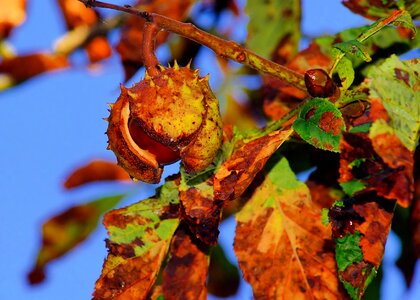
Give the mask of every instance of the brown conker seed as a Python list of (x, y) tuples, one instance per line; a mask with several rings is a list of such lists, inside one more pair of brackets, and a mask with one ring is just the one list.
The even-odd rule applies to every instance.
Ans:
[(322, 69), (311, 69), (306, 71), (304, 76), (305, 84), (309, 94), (313, 97), (317, 97), (324, 98), (328, 97), (333, 96), (336, 90), (336, 85), (330, 77), (327, 72)]

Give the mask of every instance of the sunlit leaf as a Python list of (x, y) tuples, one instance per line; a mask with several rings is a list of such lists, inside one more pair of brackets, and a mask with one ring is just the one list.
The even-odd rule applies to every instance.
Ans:
[(246, 44), (248, 48), (254, 51), (260, 55), (267, 58), (272, 58), (280, 63), (284, 63), (290, 59), (297, 51), (300, 38), (300, 17), (301, 13), (300, 6), (300, 1), (294, 0), (289, 0), (285, 1), (279, 0), (272, 0), (263, 2), (253, 1), (248, 1), (245, 10), (250, 20), (248, 24), (248, 35)]
[(156, 198), (150, 198), (120, 209), (114, 210), (105, 214), (103, 223), (108, 230), (109, 238), (106, 242), (108, 250), (108, 255), (104, 263), (102, 273), (96, 283), (93, 299), (144, 299), (153, 285), (162, 263), (168, 251), (170, 242), (179, 222), (178, 188), (174, 181), (168, 181), (161, 189)]
[(26, 17), (26, 0), (15, 0), (11, 1), (7, 0), (0, 0), (0, 40), (8, 37), (13, 28), (20, 25), (25, 21)]
[(100, 199), (85, 204), (72, 207), (48, 220), (43, 224), (42, 231), (42, 245), (37, 258), (35, 265), (32, 270), (28, 275), (28, 279), (32, 285), (42, 282), (45, 278), (44, 269), (49, 262), (62, 256), (71, 250), (87, 238), (97, 226), (101, 215), (115, 206), (126, 195), (117, 195)]
[(344, 130), (344, 121), (340, 111), (332, 103), (325, 99), (319, 98), (313, 98), (302, 108), (297, 118), (293, 123), (293, 127), (303, 140), (318, 148), (331, 151), (338, 152), (339, 150), (339, 143), (342, 130)]
[(207, 299), (207, 292), (206, 281), (209, 263), (208, 250), (203, 249), (196, 240), (191, 237), (188, 232), (180, 228), (175, 234), (171, 242), (171, 247), (169, 255), (169, 260), (163, 272), (163, 280), (162, 287), (164, 299), (192, 299), (203, 300)]
[(420, 62), (416, 59), (409, 61), (400, 61), (398, 57), (393, 55), (382, 64), (376, 68), (372, 68), (368, 76), (368, 85), (370, 89), (370, 98), (380, 98), (388, 113), (391, 120), (390, 124), (402, 142), (409, 150), (413, 151), (419, 138), (420, 132)]
[(23, 55), (10, 58), (6, 58), (0, 62), (0, 74), (4, 74), (10, 76), (15, 84), (19, 83), (46, 72), (61, 69), (69, 66), (69, 62), (65, 56), (56, 55), (48, 53), (34, 53), (27, 55)]
[(290, 135), (294, 131), (290, 130), (283, 131), (277, 131), (265, 136), (253, 140), (245, 144), (234, 152), (222, 165), (215, 175), (214, 180), (214, 187), (215, 199), (223, 201), (228, 200), (233, 200), (241, 195), (251, 183), (255, 176), (260, 171), (271, 156)]
[(101, 160), (94, 160), (84, 165), (79, 167), (69, 174), (64, 183), (64, 187), (67, 189), (71, 189), (89, 183), (95, 182), (97, 181), (130, 180), (130, 176), (120, 167), (115, 163), (107, 161)]
[(87, 53), (89, 60), (91, 63), (95, 63), (103, 60), (111, 56), (112, 52), (112, 50), (107, 38), (100, 36), (93, 38), (86, 46), (85, 49)]
[(321, 209), (312, 203), (309, 191), (305, 184), (297, 180), (286, 159), (282, 157), (269, 172), (264, 181), (237, 215), (237, 226), (234, 247), (245, 279), (252, 285), (255, 299), (341, 299), (345, 297), (337, 278), (336, 266), (334, 258), (334, 250), (331, 246), (330, 229), (321, 224)]

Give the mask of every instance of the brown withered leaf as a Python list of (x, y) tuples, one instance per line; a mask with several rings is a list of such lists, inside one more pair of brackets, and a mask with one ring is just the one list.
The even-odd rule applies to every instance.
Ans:
[(46, 72), (61, 69), (69, 66), (69, 62), (65, 56), (51, 54), (49, 53), (35, 53), (31, 54), (19, 56), (3, 59), (0, 63), (0, 72), (11, 77), (15, 83), (19, 83)]
[(21, 25), (25, 21), (26, 17), (26, 0), (16, 0), (10, 1), (6, 0), (2, 0), (0, 3), (0, 40), (8, 37), (14, 27)]
[(97, 226), (101, 215), (115, 206), (122, 199), (124, 195), (117, 195), (100, 199), (92, 202), (77, 206), (72, 207), (48, 220), (42, 225), (42, 245), (40, 250), (34, 267), (28, 275), (28, 279), (31, 284), (37, 284), (43, 281), (45, 277), (44, 268), (49, 262), (62, 256), (74, 248), (88, 237)]
[(385, 248), (385, 244), (390, 230), (393, 216), (393, 205), (382, 204), (380, 200), (377, 202), (356, 203), (352, 206), (357, 214), (365, 220), (360, 225), (356, 225), (355, 230), (359, 231), (362, 235), (360, 242), (360, 246), (362, 250), (364, 261), (374, 265), (375, 267), (379, 267), (382, 260)]
[(250, 141), (246, 143), (232, 154), (222, 165), (215, 175), (213, 184), (215, 199), (223, 201), (232, 200), (240, 196), (246, 189), (249, 186), (256, 175), (264, 166), (267, 161), (271, 156), (292, 133), (294, 131), (290, 129), (288, 130), (280, 131), (276, 131), (270, 134)]
[(200, 183), (189, 185), (180, 184), (180, 199), (182, 211), (182, 217), (189, 227), (194, 236), (206, 244), (211, 245), (216, 245), (219, 232), (218, 229), (221, 217), (221, 209), (223, 202), (214, 200), (213, 182), (212, 177)]
[(163, 272), (163, 280), (162, 287), (164, 299), (170, 300), (175, 299), (183, 300), (186, 299), (203, 300), (207, 299), (207, 294), (206, 281), (208, 270), (209, 258), (207, 252), (209, 251), (201, 248), (198, 241), (196, 241), (184, 228), (179, 228), (173, 237), (171, 243), (171, 249), (169, 254), (170, 258)]
[[(116, 47), (116, 49), (120, 56), (125, 72), (125, 81), (128, 81), (137, 71), (143, 64), (143, 57), (142, 48), (144, 20), (136, 16), (130, 16), (127, 20), (122, 30), (120, 40)], [(136, 7), (142, 10), (160, 14), (171, 18), (180, 21), (186, 18), (190, 8), (194, 1), (190, 0), (184, 0), (168, 1), (164, 0), (146, 1), (142, 1), (138, 0)], [(163, 43), (169, 34), (163, 32), (157, 35), (156, 46), (157, 46)]]
[(110, 237), (106, 242), (109, 253), (104, 263), (101, 276), (96, 282), (93, 299), (122, 299), (126, 300), (145, 299), (153, 285), (168, 251), (171, 239), (179, 223), (178, 187), (174, 181), (168, 181), (160, 190), (155, 198), (151, 198), (138, 202), (127, 207), (111, 211), (106, 214), (103, 222), (107, 229)]
[(79, 167), (69, 174), (64, 183), (64, 187), (67, 189), (71, 189), (89, 183), (100, 181), (109, 181), (120, 180), (118, 181), (130, 180), (130, 177), (127, 172), (115, 163), (109, 161), (101, 160), (94, 160), (84, 165)]
[(237, 224), (234, 248), (245, 278), (252, 286), (255, 299), (343, 299), (347, 298), (338, 280), (330, 228), (321, 224), (321, 209), (312, 203), (309, 191), (305, 184), (297, 180), (286, 159), (282, 157), (269, 172), (261, 186), (257, 189), (241, 211), (237, 215)]

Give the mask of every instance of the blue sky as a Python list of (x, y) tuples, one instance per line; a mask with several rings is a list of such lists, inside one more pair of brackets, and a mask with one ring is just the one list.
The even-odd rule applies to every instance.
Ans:
[[(0, 299), (8, 300), (23, 299), (40, 300), (59, 299), (64, 300), (89, 299), (96, 279), (99, 275), (106, 252), (103, 240), (107, 236), (102, 226), (82, 245), (61, 259), (54, 262), (48, 267), (46, 283), (39, 286), (31, 287), (26, 284), (26, 275), (36, 256), (40, 235), (40, 226), (46, 218), (70, 206), (129, 188), (131, 194), (122, 205), (153, 195), (154, 186), (143, 184), (130, 185), (101, 184), (70, 192), (64, 191), (61, 185), (64, 178), (74, 167), (95, 158), (113, 159), (113, 154), (106, 150), (106, 123), (101, 119), (107, 116), (107, 103), (114, 102), (118, 95), (123, 72), (116, 58), (108, 60), (100, 70), (87, 70), (83, 65), (84, 58), (80, 55), (75, 55), (76, 66), (70, 70), (40, 76), (6, 92), (0, 94), (1, 111), (0, 132), (2, 139), (0, 161), (2, 172), (0, 183), (2, 194), (2, 207), (0, 211), (0, 244), (3, 254), (3, 270), (0, 274)], [(26, 23), (16, 31), (10, 41), (19, 53), (50, 49), (52, 42), (64, 33), (64, 25), (53, 0), (28, 1), (29, 16)], [(364, 19), (354, 15), (341, 6), (340, 1), (309, 1), (304, 1), (303, 31), (310, 36), (338, 31), (347, 27), (365, 24)], [(399, 246), (394, 235), (388, 243), (384, 265), (390, 272), (386, 275), (382, 299), (420, 299), (420, 271), (414, 280), (418, 288), (410, 294), (404, 294), (402, 277), (393, 266), (393, 261), (399, 256)], [(231, 247), (234, 222), (231, 218), (222, 227), (220, 240), (226, 247)], [(240, 299), (249, 299), (250, 287), (242, 284)], [(211, 75), (211, 83), (216, 86), (218, 77), (216, 73)], [(203, 74), (212, 71), (203, 64), (202, 69)], [(112, 1), (121, 4), (126, 1)], [(233, 261), (234, 257), (230, 252), (229, 256)], [(238, 38), (244, 35), (239, 32)], [(173, 168), (166, 173), (174, 172)]]

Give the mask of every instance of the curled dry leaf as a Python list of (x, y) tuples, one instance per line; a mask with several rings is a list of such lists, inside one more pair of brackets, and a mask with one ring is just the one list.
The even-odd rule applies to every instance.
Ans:
[(194, 71), (187, 67), (179, 67), (176, 63), (173, 68), (161, 68), (157, 75), (151, 77), (147, 73), (144, 79), (129, 89), (122, 88), (122, 92), (116, 103), (112, 107), (107, 134), (109, 138), (109, 148), (114, 151), (121, 166), (134, 178), (148, 182), (159, 182), (162, 170), (162, 165), (181, 159), (185, 170), (190, 173), (194, 173), (204, 170), (213, 160), (222, 143), (222, 125), (217, 101), (210, 89), (207, 77), (199, 77), (198, 70)]
[(126, 207), (108, 212), (104, 217), (103, 223), (108, 230), (109, 238), (106, 242), (108, 250), (108, 255), (103, 265), (102, 273), (95, 285), (93, 299), (145, 299), (153, 285), (168, 251), (170, 242), (179, 222), (178, 187), (173, 181), (169, 181), (162, 188), (156, 197), (147, 199)]
[(263, 182), (243, 208), (237, 215), (237, 223), (234, 247), (245, 279), (252, 285), (255, 299), (346, 299), (346, 295), (337, 279), (336, 264), (334, 258), (334, 250), (329, 228), (321, 224), (321, 209), (312, 203), (309, 191), (305, 184), (297, 180), (286, 159), (282, 157), (269, 172)]
[(33, 53), (33, 54), (18, 56), (10, 58), (3, 59), (0, 63), (0, 72), (9, 76), (13, 79), (14, 83), (19, 83), (41, 74), (50, 71), (61, 69), (69, 66), (69, 62), (65, 56), (51, 54), (49, 53)]
[(179, 228), (173, 237), (171, 243), (171, 248), (169, 254), (169, 260), (163, 271), (163, 275), (162, 292), (164, 299), (182, 300), (186, 299), (203, 300), (207, 299), (207, 292), (206, 281), (208, 269), (209, 258), (206, 250), (201, 246), (197, 242), (186, 230)]
[(42, 227), (42, 245), (37, 258), (35, 265), (32, 270), (28, 275), (28, 279), (31, 284), (37, 284), (43, 281), (45, 277), (44, 268), (49, 262), (62, 256), (71, 250), (87, 238), (97, 226), (101, 215), (115, 206), (122, 199), (124, 195), (118, 195), (100, 199), (92, 202), (77, 206), (72, 207), (65, 211), (55, 216), (44, 223)]
[(246, 143), (232, 154), (222, 165), (216, 173), (214, 177), (214, 187), (215, 199), (221, 201), (232, 200), (240, 196), (246, 189), (249, 186), (256, 175), (264, 166), (267, 161), (271, 156), (292, 133), (294, 131), (290, 128), (289, 130), (277, 131), (262, 137), (250, 141)]
[(221, 213), (222, 201), (215, 201), (214, 197), (213, 182), (211, 178), (194, 186), (182, 185), (180, 187), (180, 201), (182, 205), (183, 219), (188, 225), (191, 231), (195, 236), (197, 238), (204, 243), (209, 245), (213, 245), (217, 243), (218, 233), (219, 233), (218, 228), (221, 217)]
[(25, 21), (26, 17), (26, 0), (16, 0), (10, 1), (6, 0), (2, 0), (0, 3), (0, 40), (8, 37), (13, 28), (20, 25)]
[(78, 168), (71, 173), (67, 178), (64, 183), (64, 187), (67, 189), (71, 189), (88, 183), (100, 181), (127, 180), (131, 179), (130, 178), (127, 172), (123, 169), (112, 162), (101, 160), (94, 160)]
[[(120, 56), (125, 72), (125, 81), (128, 81), (137, 71), (143, 64), (143, 55), (141, 47), (138, 45), (142, 45), (143, 37), (144, 20), (136, 16), (130, 16), (123, 27), (120, 40), (116, 47), (116, 49)], [(175, 20), (182, 21), (187, 17), (190, 8), (195, 1), (189, 0), (178, 0), (168, 1), (164, 0), (144, 1), (138, 0), (136, 7), (142, 10), (155, 13), (169, 17)], [(159, 45), (165, 41), (168, 35), (167, 33), (162, 32), (157, 37), (156, 44)]]

